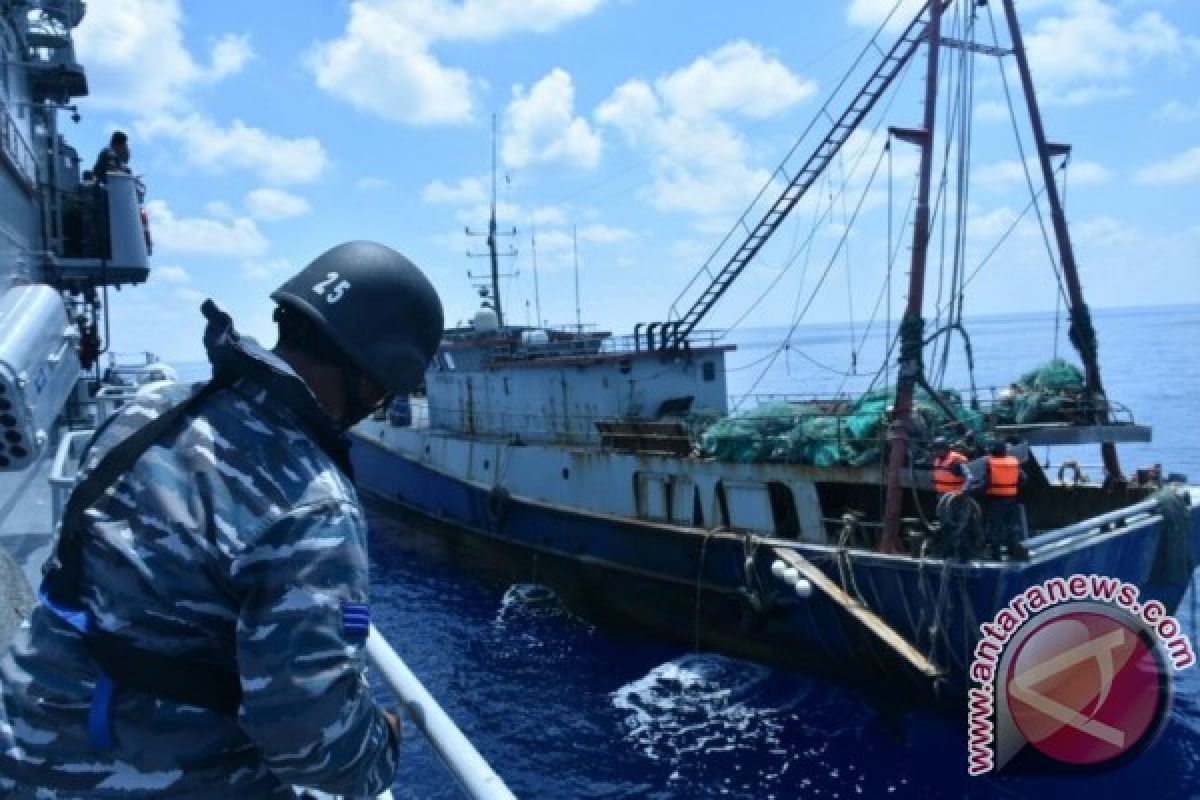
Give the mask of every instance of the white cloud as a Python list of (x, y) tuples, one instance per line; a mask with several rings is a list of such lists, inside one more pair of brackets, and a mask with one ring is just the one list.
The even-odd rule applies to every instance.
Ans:
[(174, 297), (192, 307), (199, 307), (208, 297), (207, 293), (194, 287), (188, 286), (176, 287), (172, 292)]
[(522, 86), (513, 86), (512, 98), (505, 115), (502, 155), (505, 163), (515, 169), (538, 163), (558, 163), (585, 168), (593, 168), (599, 160), (602, 146), (600, 138), (585, 119), (574, 116), (574, 89), (571, 76), (565, 71), (556, 67), (527, 92)]
[(1087, 242), (1089, 247), (1093, 248), (1133, 246), (1142, 238), (1138, 231), (1119, 221), (1107, 216), (1103, 216), (1073, 225), (1073, 239), (1080, 242)]
[(1189, 103), (1177, 100), (1171, 100), (1165, 104), (1156, 112), (1155, 117), (1173, 122), (1192, 122), (1200, 119), (1200, 101)]
[(225, 34), (217, 38), (211, 50), (209, 66), (199, 64), (184, 46), (181, 28), (182, 16), (178, 0), (105, 0), (103, 13), (88, 13), (73, 35), (79, 60), (87, 65), (92, 92), (85, 101), (91, 107), (126, 111), (138, 115), (186, 106), (186, 90), (194, 84), (215, 81), (240, 71), (253, 55), (248, 36)]
[(178, 105), (181, 89), (197, 79), (201, 71), (183, 45), (180, 23), (180, 10), (177, 0), (108, 0), (104, 13), (88, 13), (73, 35), (80, 62), (88, 64), (89, 84), (93, 87), (104, 87), (103, 91), (90, 93), (87, 102), (97, 107), (130, 111), (136, 113)]
[(291, 261), (285, 257), (266, 261), (259, 261), (255, 260), (247, 261), (242, 264), (242, 273), (247, 279), (254, 280), (282, 279), (289, 276), (295, 271)]
[(245, 204), (251, 215), (257, 219), (268, 221), (276, 221), (305, 214), (311, 209), (307, 199), (277, 189), (269, 188), (254, 189), (246, 195)]
[(138, 132), (147, 139), (164, 138), (176, 141), (187, 160), (192, 164), (214, 172), (222, 172), (230, 168), (244, 169), (256, 173), (265, 180), (276, 183), (292, 183), (313, 181), (327, 165), (327, 155), (319, 140), (309, 137), (290, 139), (275, 136), (236, 119), (228, 128), (221, 128), (211, 120), (196, 113), (180, 116), (162, 114), (142, 120), (138, 125)]
[(418, 125), (465, 122), (473, 117), (472, 79), (464, 68), (442, 64), (432, 50), (441, 41), (490, 41), (515, 32), (546, 33), (597, 8), (601, 0), (467, 0), (458, 4), (447, 0), (357, 0), (351, 4), (347, 27), (339, 38), (316, 45), (308, 57), (319, 87), (363, 110), (394, 121)]
[(240, 72), (253, 57), (254, 53), (249, 41), (249, 37), (245, 35), (225, 34), (217, 40), (213, 47), (212, 54), (212, 62), (208, 74), (210, 79), (215, 80)]
[(997, 101), (984, 101), (978, 103), (975, 108), (974, 115), (974, 120), (982, 122), (990, 122), (1009, 121), (1010, 115), (1007, 104)]
[(778, 60), (768, 57), (754, 45), (744, 40), (738, 40), (727, 44), (660, 80), (656, 86), (666, 105), (681, 117), (698, 120), (724, 112), (735, 112), (754, 119), (768, 118), (812, 96), (817, 91), (815, 82), (801, 80)]
[(1147, 166), (1137, 172), (1136, 178), (1139, 183), (1155, 185), (1174, 184), (1180, 184), (1200, 182), (1200, 147), (1194, 147), (1167, 159)]
[[(733, 42), (656, 81), (654, 88), (637, 79), (620, 86), (596, 109), (596, 120), (619, 129), (630, 146), (648, 150), (654, 175), (648, 198), (657, 208), (706, 215), (723, 215), (743, 205), (766, 183), (768, 172), (749, 166), (745, 139), (721, 116), (736, 113), (753, 117), (776, 113), (813, 94), (816, 86), (793, 75), (780, 63), (746, 42)], [(711, 93), (707, 99), (695, 99), (689, 92)], [(770, 76), (769, 85), (761, 80), (762, 75)]]
[(1037, 20), (1025, 40), (1033, 73), (1038, 76), (1039, 86), (1045, 85), (1048, 99), (1080, 104), (1109, 97), (1126, 89), (1120, 82), (1129, 79), (1136, 67), (1159, 61), (1178, 63), (1197, 52), (1197, 40), (1183, 34), (1157, 11), (1146, 12), (1134, 18), (1125, 18), (1117, 8), (1101, 0), (1067, 0), (1059, 16), (1047, 16)]
[(176, 284), (189, 283), (191, 278), (187, 270), (180, 266), (171, 265), (161, 266), (156, 265), (151, 272), (151, 276), (153, 279)]
[[(976, 168), (972, 177), (973, 184), (987, 189), (1002, 189), (1026, 184), (1026, 169), (1037, 187), (1041, 185), (1041, 169), (1036, 157), (1029, 157), (1023, 170), (1020, 160), (1007, 160), (984, 165)], [(1067, 180), (1071, 186), (1090, 186), (1108, 182), (1112, 177), (1112, 171), (1097, 162), (1087, 161), (1073, 162), (1067, 168)]]
[(893, 14), (897, 4), (896, 0), (852, 0), (847, 10), (847, 21), (851, 24), (861, 26), (878, 26), (887, 18), (889, 31), (907, 25), (926, 4), (926, 0), (904, 0)]
[(222, 219), (231, 219), (237, 215), (232, 208), (225, 201), (210, 201), (204, 205), (205, 210), (210, 216)]
[(433, 181), (424, 187), (422, 191), (422, 199), (428, 203), (459, 204), (476, 204), (483, 203), (487, 197), (487, 190), (483, 179), (474, 177), (464, 177), (454, 184), (448, 184), (439, 179)]
[(613, 227), (604, 224), (596, 223), (581, 227), (577, 231), (578, 240), (599, 244), (612, 244), (627, 241), (633, 238), (633, 233), (626, 229)]
[(263, 254), (269, 247), (269, 243), (250, 218), (238, 218), (226, 223), (219, 220), (200, 218), (178, 218), (164, 201), (154, 200), (147, 205), (151, 230), (156, 242), (156, 252), (168, 253), (175, 252), (206, 254), (219, 256), (249, 258)]

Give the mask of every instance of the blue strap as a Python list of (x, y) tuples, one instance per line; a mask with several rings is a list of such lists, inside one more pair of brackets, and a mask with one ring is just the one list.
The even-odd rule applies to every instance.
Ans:
[(38, 593), (38, 598), (41, 604), (49, 610), (56, 616), (67, 623), (79, 633), (85, 635), (88, 631), (88, 619), (86, 610), (71, 609), (54, 602), (50, 595), (44, 582)]
[(96, 683), (88, 716), (87, 726), (90, 746), (93, 752), (102, 753), (112, 750), (115, 746), (113, 730), (112, 705), (114, 686), (107, 673), (100, 672)]
[[(114, 749), (114, 741), (112, 711), (112, 702), (114, 691), (114, 685), (107, 672), (99, 671), (89, 710), (87, 725), (90, 746), (94, 753), (103, 753)], [(49, 596), (44, 587), (39, 592), (39, 599), (46, 608), (81, 634), (88, 634), (88, 616), (86, 610), (74, 610), (56, 604)]]

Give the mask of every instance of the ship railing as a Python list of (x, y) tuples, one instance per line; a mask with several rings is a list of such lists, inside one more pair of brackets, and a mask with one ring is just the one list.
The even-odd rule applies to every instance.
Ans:
[(0, 98), (0, 150), (6, 162), (23, 180), (30, 191), (36, 190), (38, 184), (37, 163), (34, 152), (22, 134), (20, 128), (10, 112), (9, 105)]
[[(630, 334), (604, 337), (582, 335), (576, 338), (554, 339), (544, 342), (516, 341), (496, 346), (488, 352), (492, 361), (507, 361), (537, 358), (565, 358), (581, 356), (633, 354), (650, 351), (644, 337)], [(721, 343), (721, 331), (703, 330), (690, 334), (683, 346), (688, 349), (702, 349), (718, 347)], [(573, 327), (567, 332), (576, 333)]]
[(367, 657), (410, 719), (425, 736), (441, 761), (455, 779), (463, 793), (472, 800), (512, 800), (515, 796), (405, 664), (372, 624), (366, 644)]
[(94, 399), (96, 410), (97, 428), (101, 425), (119, 409), (137, 395), (139, 387), (135, 386), (120, 386), (110, 385), (102, 388), (96, 393)]
[[(427, 739), (436, 754), (457, 782), (464, 796), (472, 800), (515, 800), (514, 795), (373, 625), (371, 625), (366, 646), (367, 659), (410, 720)], [(67, 500), (78, 478), (79, 462), (85, 446), (94, 434), (94, 429), (69, 431), (61, 438), (52, 466), (50, 480), (52, 495), (52, 528), (56, 530), (64, 512)], [(391, 798), (390, 792), (384, 792), (378, 799)]]
[(52, 525), (55, 529), (65, 509), (67, 499), (76, 483), (79, 462), (87, 443), (96, 432), (91, 429), (67, 431), (61, 438), (52, 464), (49, 482), (51, 486)]

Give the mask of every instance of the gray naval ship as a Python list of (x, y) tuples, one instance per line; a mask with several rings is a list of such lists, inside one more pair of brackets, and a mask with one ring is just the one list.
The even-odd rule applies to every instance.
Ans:
[[(96, 178), (60, 132), (60, 120), (79, 117), (72, 101), (89, 93), (85, 70), (76, 60), (71, 32), (83, 19), (86, 7), (78, 0), (4, 1), (0, 3), (0, 49), (6, 76), (0, 86), (0, 376), (0, 579), (5, 598), (0, 613), (0, 637), (7, 644), (14, 626), (29, 612), (42, 565), (51, 550), (55, 492), (50, 481), (56, 453), (64, 441), (80, 441), (82, 431), (96, 423), (95, 369), (108, 345), (107, 293), (113, 288), (144, 283), (149, 274), (146, 230), (140, 210), (140, 183), (126, 171)], [(70, 489), (59, 480), (57, 495)], [(60, 462), (60, 473), (65, 474), (69, 465)]]
[[(87, 74), (76, 59), (72, 33), (86, 15), (83, 0), (0, 0), (0, 51), (5, 77), (0, 84), (0, 648), (4, 648), (35, 605), (43, 565), (52, 552), (56, 527), (74, 484), (82, 451), (99, 425), (146, 384), (174, 378), (171, 370), (148, 355), (139, 363), (121, 363), (105, 357), (109, 344), (109, 290), (143, 284), (150, 276), (150, 234), (143, 209), (144, 187), (128, 170), (95, 175), (60, 132), (60, 119), (81, 120), (73, 101), (88, 94)], [(512, 798), (510, 791), (373, 627), (365, 648), (374, 670), (468, 798)], [(320, 797), (322, 793), (299, 789), (301, 796)]]

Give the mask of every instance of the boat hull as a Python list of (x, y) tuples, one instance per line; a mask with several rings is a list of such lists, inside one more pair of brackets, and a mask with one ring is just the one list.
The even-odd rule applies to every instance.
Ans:
[[(1141, 603), (1156, 599), (1173, 612), (1190, 581), (1154, 582), (1155, 559), (1163, 532), (1163, 517), (1149, 514), (1069, 546), (1056, 546), (1024, 563), (919, 559), (738, 531), (710, 529), (645, 520), (527, 496), (489, 482), (460, 475), (426, 443), (429, 436), (406, 430), (398, 442), (356, 432), (351, 455), (361, 490), (434, 520), (440, 534), (497, 546), (527, 565), (529, 577), (549, 583), (572, 601), (695, 649), (708, 649), (784, 667), (811, 670), (878, 685), (878, 677), (903, 675), (916, 685), (949, 696), (961, 696), (967, 688), (972, 655), (984, 624), (1028, 586), (1076, 574), (1113, 577), (1139, 587)], [(802, 555), (848, 594), (861, 602), (942, 671), (934, 683), (900, 659), (834, 597), (817, 590), (804, 598), (771, 571), (781, 549)], [(1200, 536), (1200, 515), (1194, 507), (1188, 509), (1189, 543), (1194, 554)], [(470, 445), (491, 449), (499, 464), (507, 444)]]

